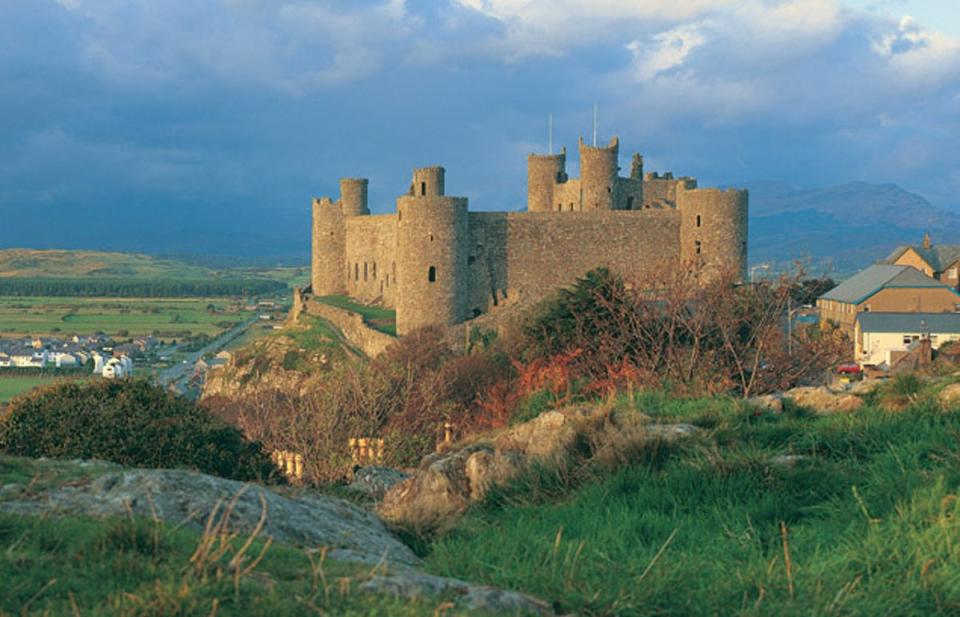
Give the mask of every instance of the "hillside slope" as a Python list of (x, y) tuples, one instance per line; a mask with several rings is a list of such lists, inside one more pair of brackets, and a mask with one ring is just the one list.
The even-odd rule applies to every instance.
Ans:
[(139, 254), (91, 251), (16, 249), (2, 249), (0, 253), (0, 277), (49, 278), (84, 278), (88, 277), (154, 279), (182, 278), (201, 279), (215, 274), (210, 269), (178, 261)]
[(842, 276), (858, 270), (884, 257), (898, 244), (918, 243), (925, 232), (930, 231), (935, 241), (950, 244), (960, 242), (960, 214), (933, 205), (919, 195), (906, 191), (894, 184), (875, 184), (855, 182), (819, 189), (800, 189), (781, 182), (746, 183), (750, 190), (750, 263), (772, 262), (782, 266), (794, 259), (808, 257), (816, 269), (830, 267)]

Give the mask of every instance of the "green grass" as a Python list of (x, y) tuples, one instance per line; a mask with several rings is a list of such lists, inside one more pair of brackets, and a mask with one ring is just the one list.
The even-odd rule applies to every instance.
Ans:
[(357, 313), (361, 315), (366, 323), (373, 328), (396, 337), (396, 310), (362, 304), (346, 296), (322, 296), (315, 299), (325, 304)]
[[(621, 414), (638, 409), (660, 421), (689, 421), (704, 428), (704, 436), (679, 445), (649, 448), (613, 473), (566, 467), (534, 470), (469, 513), (450, 534), (433, 541), (427, 561), (432, 572), (522, 590), (556, 603), (560, 611), (586, 615), (915, 615), (960, 614), (960, 412), (942, 413), (928, 390), (903, 412), (891, 413), (871, 405), (854, 414), (819, 418), (798, 409), (786, 414), (755, 414), (734, 401), (722, 399), (679, 401), (658, 393), (620, 401)], [(806, 456), (793, 466), (771, 463), (772, 458), (786, 453)], [(788, 577), (781, 524), (785, 526), (792, 571)]]
[[(30, 391), (36, 387), (44, 385), (50, 385), (63, 378), (55, 376), (33, 375), (25, 375), (21, 376), (15, 375), (0, 374), (0, 404), (7, 402), (15, 397)], [(77, 380), (88, 379), (87, 375), (72, 377), (66, 379)]]
[(340, 615), (432, 615), (446, 598), (425, 598), (417, 602), (355, 592), (356, 585), (367, 577), (370, 570), (327, 560), (319, 567), (319, 555), (310, 560), (306, 551), (277, 543), (268, 548), (262, 561), (254, 566), (253, 561), (265, 547), (258, 539), (250, 548), (242, 563), (253, 570), (236, 580), (228, 561), (237, 554), (244, 538), (237, 538), (223, 557), (198, 564), (190, 562), (200, 538), (195, 532), (148, 521), (124, 519), (42, 518), (0, 514), (0, 580), (4, 581), (0, 599), (0, 615), (187, 615), (254, 616), (335, 614)]
[[(182, 298), (162, 299), (6, 297), (0, 297), (0, 335), (5, 337), (75, 333), (88, 334), (101, 331), (114, 336), (125, 330), (129, 336), (148, 335), (154, 332), (169, 333), (164, 336), (183, 336), (202, 334), (214, 336), (225, 330), (224, 325), (238, 323), (250, 316), (245, 313), (224, 311), (238, 301), (222, 298)], [(207, 312), (207, 306), (213, 304), (220, 312)]]
[(169, 278), (189, 279), (206, 277), (213, 273), (210, 269), (178, 261), (139, 254), (87, 251), (14, 249), (0, 250), (0, 277), (14, 277), (35, 278), (54, 277), (58, 278), (117, 277), (140, 279)]

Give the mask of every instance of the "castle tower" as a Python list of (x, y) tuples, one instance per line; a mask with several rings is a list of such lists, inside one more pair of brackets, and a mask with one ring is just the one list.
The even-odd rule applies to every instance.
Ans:
[(566, 161), (566, 150), (564, 147), (559, 155), (550, 154), (544, 155), (532, 154), (528, 155), (528, 211), (551, 211), (556, 209), (553, 201), (554, 185), (566, 181), (565, 165)]
[(689, 188), (681, 182), (676, 185), (676, 204), (681, 217), (680, 234), (680, 249), (681, 261), (701, 270), (704, 277), (708, 278), (732, 272), (741, 281), (745, 280), (747, 267), (748, 194), (746, 190), (729, 190)]
[(314, 198), (312, 205), (313, 217), (311, 284), (314, 295), (319, 296), (345, 294), (346, 232), (345, 218), (339, 204), (335, 203), (328, 197)]
[(582, 202), (583, 211), (594, 210), (612, 210), (616, 208), (617, 200), (617, 188), (619, 140), (615, 136), (606, 147), (595, 147), (586, 145), (581, 137), (579, 141), (580, 171)]
[(443, 196), (445, 192), (445, 171), (443, 167), (438, 166), (428, 167), (415, 169), (409, 194), (411, 196)]
[(448, 197), (444, 195), (444, 171), (442, 167), (429, 167), (415, 170), (410, 194), (399, 197), (397, 201), (397, 240), (399, 296), (397, 306), (397, 334), (404, 335), (420, 327), (433, 324), (451, 325), (466, 319), (466, 300), (468, 296), (468, 252), (469, 230), (466, 198)]
[(344, 178), (340, 180), (340, 196), (341, 210), (345, 216), (354, 216), (369, 215), (370, 213), (368, 206), (368, 179), (364, 178)]

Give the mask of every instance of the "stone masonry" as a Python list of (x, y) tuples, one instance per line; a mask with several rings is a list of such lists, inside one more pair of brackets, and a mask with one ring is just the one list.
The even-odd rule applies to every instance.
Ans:
[(454, 325), (492, 312), (509, 303), (535, 301), (602, 265), (633, 279), (660, 269), (684, 267), (696, 270), (705, 278), (732, 271), (742, 278), (746, 271), (748, 194), (743, 190), (700, 189), (694, 178), (643, 172), (643, 158), (634, 154), (629, 177), (619, 177), (619, 140), (598, 148), (579, 142), (581, 178), (569, 178), (566, 173), (566, 153), (528, 156), (528, 210), (513, 212), (468, 212), (467, 199), (445, 195), (445, 171), (441, 166), (415, 169), (409, 191), (397, 199), (396, 214), (369, 215), (366, 179), (341, 179), (339, 201), (326, 197), (313, 199), (312, 292), (317, 296), (344, 295), (396, 309), (399, 335), (429, 324)]

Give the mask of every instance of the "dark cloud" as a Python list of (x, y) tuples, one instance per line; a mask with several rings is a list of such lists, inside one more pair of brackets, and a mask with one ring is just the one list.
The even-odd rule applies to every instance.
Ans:
[(243, 0), (7, 0), (0, 13), (0, 245), (56, 245), (167, 251), (305, 253), (307, 246), (309, 197), (335, 193), (338, 176), (369, 176), (374, 209), (387, 212), (416, 165), (444, 164), (450, 191), (470, 196), (476, 209), (516, 209), (524, 203), (526, 153), (546, 147), (546, 113), (554, 113), (555, 143), (573, 147), (590, 129), (593, 102), (599, 103), (601, 134), (619, 133), (625, 149), (642, 149), (653, 166), (697, 175), (710, 184), (771, 177), (799, 184), (825, 184), (849, 180), (895, 181), (947, 206), (960, 185), (960, 157), (949, 136), (957, 134), (958, 41), (918, 25), (838, 9), (831, 0), (651, 2), (575, 0), (556, 3), (369, 0), (362, 2)]

